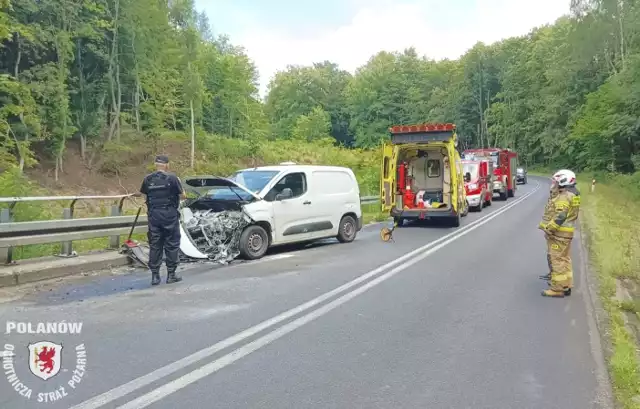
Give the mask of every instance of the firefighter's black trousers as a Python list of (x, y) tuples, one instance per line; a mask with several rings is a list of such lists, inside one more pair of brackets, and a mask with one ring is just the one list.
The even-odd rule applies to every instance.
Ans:
[(150, 211), (148, 217), (148, 241), (150, 246), (149, 267), (152, 273), (158, 273), (161, 265), (164, 252), (166, 258), (165, 261), (168, 273), (175, 272), (178, 264), (178, 254), (180, 242), (179, 215), (176, 208), (157, 208)]

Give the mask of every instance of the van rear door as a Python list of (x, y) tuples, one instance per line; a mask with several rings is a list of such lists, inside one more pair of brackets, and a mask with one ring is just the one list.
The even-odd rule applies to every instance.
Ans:
[(383, 154), (381, 172), (380, 199), (383, 213), (388, 214), (395, 205), (396, 201), (395, 192), (396, 194), (396, 166), (398, 149), (396, 145), (385, 143), (383, 146)]

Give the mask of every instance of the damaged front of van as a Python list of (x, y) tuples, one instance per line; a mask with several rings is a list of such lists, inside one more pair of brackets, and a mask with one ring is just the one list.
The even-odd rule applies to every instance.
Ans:
[(192, 193), (197, 197), (187, 199), (180, 207), (181, 221), (180, 229), (181, 237), (180, 248), (183, 258), (194, 260), (207, 260), (226, 264), (239, 256), (251, 260), (261, 258), (266, 252), (272, 240), (271, 234), (273, 223), (270, 204), (261, 197), (260, 192), (281, 172), (274, 170), (244, 172), (240, 171), (228, 178), (212, 176), (196, 176), (185, 178), (182, 183), (185, 191)]

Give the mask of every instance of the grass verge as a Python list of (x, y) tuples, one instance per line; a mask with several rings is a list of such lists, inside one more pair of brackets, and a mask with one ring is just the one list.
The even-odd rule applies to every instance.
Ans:
[(374, 222), (378, 222), (383, 221), (388, 219), (388, 216), (385, 216), (381, 211), (381, 207), (379, 203), (374, 203), (370, 204), (365, 204), (361, 205), (363, 217), (363, 225), (365, 225)]
[[(579, 181), (584, 181), (582, 191), (582, 227), (587, 236), (590, 261), (596, 272), (599, 283), (599, 297), (608, 317), (607, 339), (610, 349), (608, 356), (608, 365), (614, 394), (620, 407), (626, 409), (640, 409), (640, 361), (638, 353), (640, 306), (640, 240), (637, 235), (640, 230), (640, 221), (637, 217), (640, 212), (640, 205), (636, 199), (637, 193), (632, 185), (627, 185), (626, 189), (621, 188), (615, 177), (605, 178), (605, 183), (598, 183), (593, 193), (589, 188), (592, 175), (580, 175)], [(622, 293), (628, 296), (623, 298)]]

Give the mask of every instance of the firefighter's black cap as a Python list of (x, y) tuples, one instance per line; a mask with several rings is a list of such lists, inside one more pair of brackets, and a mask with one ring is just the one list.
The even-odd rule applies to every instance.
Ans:
[(155, 158), (155, 163), (166, 164), (170, 163), (169, 162), (169, 160), (168, 156), (164, 155), (157, 155)]

